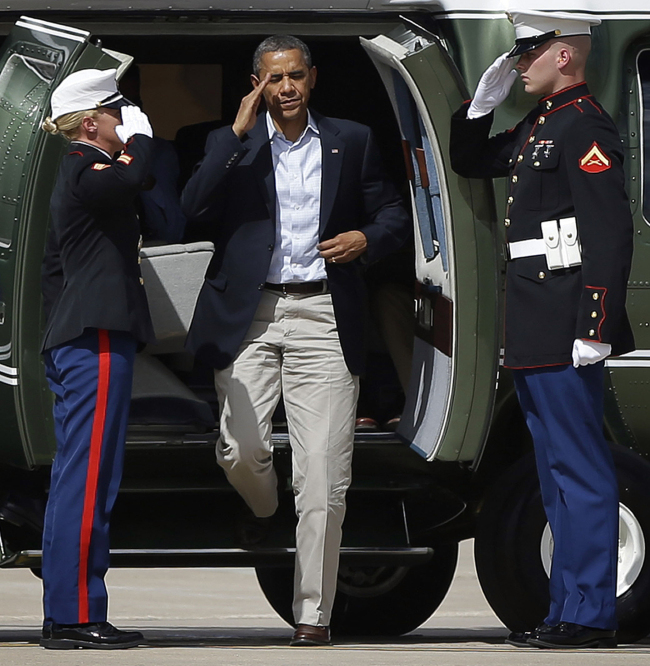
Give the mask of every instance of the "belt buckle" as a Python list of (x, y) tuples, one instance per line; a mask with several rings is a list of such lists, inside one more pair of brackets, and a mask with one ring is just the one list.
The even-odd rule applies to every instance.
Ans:
[(282, 283), (281, 286), (281, 292), (285, 298), (288, 294), (287, 293), (287, 285), (286, 283)]

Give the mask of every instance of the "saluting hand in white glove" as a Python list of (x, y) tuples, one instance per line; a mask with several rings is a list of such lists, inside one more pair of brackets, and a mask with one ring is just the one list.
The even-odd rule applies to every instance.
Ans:
[(122, 143), (126, 144), (133, 135), (138, 134), (142, 134), (151, 138), (153, 137), (153, 130), (147, 115), (138, 107), (134, 105), (120, 108), (122, 124), (115, 127), (115, 132)]
[(488, 114), (506, 99), (512, 86), (518, 75), (517, 71), (513, 68), (511, 60), (506, 57), (508, 53), (504, 53), (496, 59), (484, 73), (479, 81), (474, 97), (467, 111), (467, 118), (472, 119), (478, 118)]
[(573, 366), (576, 368), (590, 364), (598, 363), (608, 357), (611, 353), (611, 345), (607, 343), (603, 343), (580, 339), (576, 339), (573, 345), (572, 354)]

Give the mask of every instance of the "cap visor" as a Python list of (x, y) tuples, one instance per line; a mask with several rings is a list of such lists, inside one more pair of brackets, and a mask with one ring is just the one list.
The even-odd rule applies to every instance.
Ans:
[(123, 97), (119, 99), (109, 103), (105, 103), (101, 104), (101, 107), (104, 108), (119, 109), (126, 106), (133, 106), (134, 104), (127, 99)]

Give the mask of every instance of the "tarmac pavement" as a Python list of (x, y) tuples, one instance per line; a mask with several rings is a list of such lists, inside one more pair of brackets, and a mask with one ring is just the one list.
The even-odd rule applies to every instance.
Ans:
[(454, 582), (446, 599), (435, 614), (419, 629), (399, 639), (348, 639), (323, 648), (292, 648), (287, 645), (292, 631), (275, 613), (259, 590), (253, 569), (191, 569), (112, 570), (108, 577), (110, 596), (110, 620), (119, 628), (136, 628), (144, 631), (148, 646), (122, 651), (77, 650), (71, 651), (50, 651), (38, 647), (41, 617), (41, 582), (26, 570), (0, 570), (0, 666), (157, 666), (196, 665), (335, 666), (433, 665), (438, 666), (593, 666), (597, 665), (650, 666), (650, 640), (612, 650), (550, 651), (512, 648), (502, 642), (507, 632), (488, 606), (477, 583), (472, 556), (472, 541), (461, 545), (461, 557)]

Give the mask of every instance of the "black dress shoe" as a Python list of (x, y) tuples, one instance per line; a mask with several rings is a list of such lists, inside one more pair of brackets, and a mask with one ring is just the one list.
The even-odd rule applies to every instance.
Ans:
[(235, 526), (235, 543), (239, 548), (246, 549), (253, 549), (260, 546), (267, 538), (270, 532), (272, 524), (272, 517), (258, 517), (246, 506), (240, 514)]
[(559, 649), (571, 649), (601, 647), (609, 648), (617, 646), (614, 630), (607, 630), (589, 627), (574, 623), (562, 622), (556, 627), (542, 635), (536, 636), (529, 639), (529, 644), (537, 647)]
[(511, 632), (505, 640), (506, 643), (516, 647), (534, 647), (528, 642), (532, 638), (536, 638), (547, 633), (555, 628), (542, 622), (535, 630), (524, 632)]
[(290, 646), (317, 646), (330, 645), (331, 643), (329, 626), (317, 626), (305, 624), (298, 624), (290, 642)]
[(40, 645), (47, 649), (71, 649), (80, 648), (103, 649), (123, 649), (138, 646), (144, 642), (144, 636), (138, 631), (123, 631), (106, 622), (75, 625), (64, 625), (52, 624), (44, 627)]

